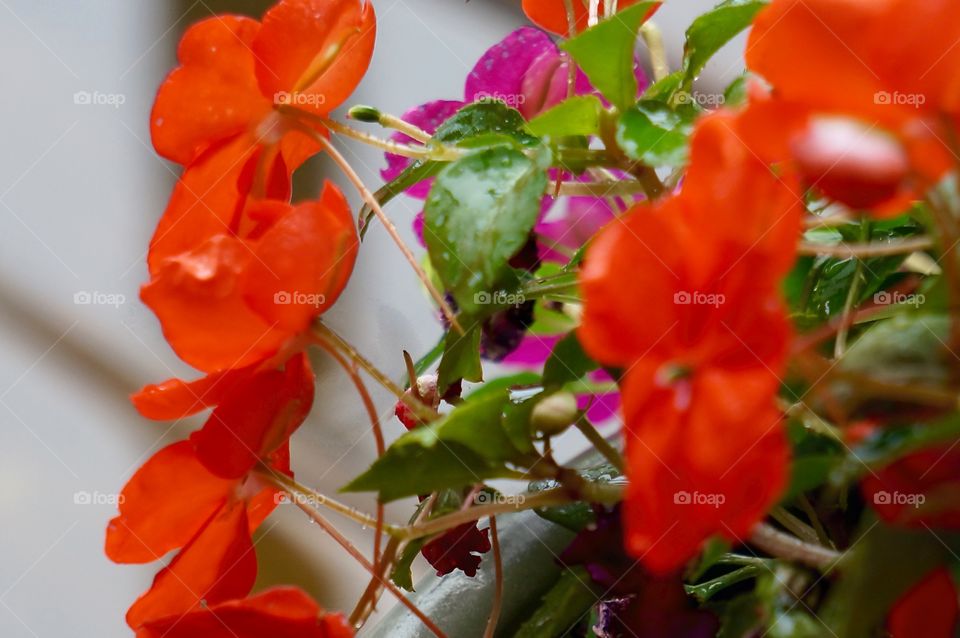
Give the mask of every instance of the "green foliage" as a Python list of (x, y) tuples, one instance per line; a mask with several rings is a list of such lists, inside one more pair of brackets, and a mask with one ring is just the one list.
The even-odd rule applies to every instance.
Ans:
[(534, 118), (527, 125), (527, 129), (534, 135), (540, 137), (547, 136), (558, 137), (594, 135), (599, 132), (600, 118), (603, 107), (599, 99), (593, 95), (571, 97)]
[(767, 4), (766, 0), (725, 0), (710, 11), (696, 18), (686, 32), (683, 62), (684, 85), (689, 87), (711, 57), (725, 44), (750, 25), (760, 9)]
[(461, 335), (454, 330), (449, 330), (445, 337), (443, 344), (443, 352), (438, 371), (438, 388), (440, 393), (446, 392), (450, 385), (460, 379), (468, 381), (478, 382), (483, 380), (483, 372), (479, 352), (479, 347), (481, 335), (480, 324), (467, 317), (461, 317), (461, 322), (465, 319), (471, 322), (465, 326), (466, 333)]
[(591, 607), (597, 602), (598, 595), (603, 594), (592, 586), (590, 576), (584, 567), (576, 567), (564, 571), (556, 583), (544, 596), (541, 604), (516, 632), (513, 638), (555, 638), (567, 635), (575, 624), (586, 617)]
[(479, 308), (477, 294), (497, 289), (510, 270), (508, 261), (526, 243), (540, 210), (540, 201), (546, 188), (547, 180), (544, 169), (518, 150), (504, 147), (493, 147), (471, 154), (445, 167), (439, 174), (426, 202), (424, 235), (431, 261), (446, 289), (452, 293), (460, 308), (469, 313)]
[[(567, 504), (535, 510), (539, 516), (575, 532), (580, 532), (588, 525), (594, 522), (596, 518), (592, 506), (585, 502), (576, 502)], [(577, 470), (581, 477), (589, 481), (600, 483), (610, 483), (618, 480), (620, 476), (619, 471), (607, 462)], [(529, 492), (536, 492), (560, 486), (556, 481), (548, 480), (533, 481), (529, 487)]]
[(686, 161), (688, 140), (692, 127), (691, 121), (664, 103), (648, 100), (643, 100), (624, 112), (617, 127), (616, 137), (618, 145), (631, 159), (639, 160), (650, 166), (682, 166)]
[(575, 332), (570, 332), (557, 343), (544, 365), (543, 382), (545, 387), (556, 389), (569, 382), (578, 380), (591, 371), (597, 369), (598, 365), (586, 354), (578, 340)]
[(570, 53), (595, 87), (614, 105), (623, 111), (635, 102), (638, 87), (634, 71), (635, 59), (635, 46), (639, 28), (657, 2), (641, 2), (619, 12), (615, 18), (603, 21), (561, 44), (561, 48)]
[(442, 488), (457, 488), (509, 474), (506, 462), (522, 460), (521, 451), (516, 448), (504, 428), (503, 410), (508, 400), (506, 391), (463, 402), (448, 414), (433, 422), (408, 432), (395, 441), (369, 469), (344, 487), (344, 491), (377, 491), (381, 501), (387, 502), (407, 496), (429, 493)]
[(465, 106), (441, 124), (431, 139), (441, 143), (478, 146), (469, 142), (478, 137), (498, 134), (511, 137), (522, 144), (536, 144), (537, 140), (525, 132), (526, 121), (517, 110), (501, 102), (493, 100), (482, 100)]

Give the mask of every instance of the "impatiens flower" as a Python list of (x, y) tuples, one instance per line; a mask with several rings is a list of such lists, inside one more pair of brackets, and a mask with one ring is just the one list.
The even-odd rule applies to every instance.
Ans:
[(133, 403), (143, 415), (156, 420), (174, 420), (183, 418), (209, 407), (214, 408), (202, 429), (190, 436), (199, 460), (213, 473), (223, 478), (234, 479), (242, 477), (254, 467), (258, 461), (282, 446), (303, 422), (312, 407), (315, 379), (306, 354), (299, 353), (292, 356), (281, 368), (259, 369), (254, 366), (217, 375), (213, 375), (188, 383), (175, 379), (146, 387), (132, 397)]
[(203, 601), (208, 604), (244, 597), (251, 589), (257, 570), (250, 534), (276, 506), (278, 491), (263, 484), (252, 471), (260, 464), (290, 475), (288, 439), (308, 414), (314, 394), (314, 378), (305, 354), (297, 353), (280, 368), (233, 370), (188, 384), (176, 379), (144, 390), (133, 398), (138, 408), (155, 418), (180, 418), (211, 405), (217, 405), (204, 426), (189, 439), (160, 450), (139, 469), (124, 488), (119, 513), (107, 530), (106, 553), (114, 562), (150, 562), (177, 548), (183, 548), (169, 565), (158, 573), (153, 585), (128, 611), (128, 622), (134, 629), (153, 619), (188, 612)]
[(599, 606), (598, 624), (593, 629), (597, 636), (616, 638), (631, 636), (638, 638), (711, 638), (717, 634), (719, 620), (712, 612), (695, 609), (684, 589), (679, 571), (664, 575), (655, 575), (637, 566), (636, 561), (624, 553), (622, 544), (621, 509), (619, 504), (612, 512), (599, 512), (596, 524), (582, 531), (562, 553), (560, 559), (565, 565), (584, 565), (593, 581), (603, 589), (604, 597)]
[[(157, 560), (172, 549), (183, 547), (169, 565), (158, 573), (151, 588), (134, 603), (127, 615), (128, 624), (135, 629), (152, 620), (186, 612), (247, 595), (255, 580), (257, 569), (251, 534), (277, 505), (278, 490), (261, 484), (251, 472), (237, 479), (224, 479), (210, 472), (199, 460), (190, 441), (181, 441), (160, 450), (139, 469), (124, 488), (118, 516), (112, 520), (107, 530), (106, 553), (113, 561), (139, 563)], [(277, 471), (289, 474), (289, 453), (285, 443), (282, 448), (262, 460)]]
[(958, 604), (958, 592), (948, 569), (942, 567), (934, 570), (915, 585), (894, 604), (887, 620), (887, 628), (891, 638), (912, 638), (922, 636), (926, 638), (951, 638), (955, 635), (960, 608)]
[[(522, 5), (524, 11), (530, 20), (542, 28), (553, 33), (564, 36), (568, 35), (570, 31), (567, 10), (566, 0), (523, 0)], [(641, 0), (616, 0), (612, 3), (605, 0), (570, 0), (574, 13), (575, 34), (585, 30), (588, 26), (590, 1), (594, 1), (597, 7), (597, 15), (601, 20), (610, 16), (605, 9), (609, 6), (615, 7), (614, 11), (624, 9), (629, 6), (636, 4)], [(651, 10), (650, 15), (659, 7), (659, 3)]]
[(950, 529), (960, 529), (960, 450), (950, 446), (920, 451), (903, 457), (867, 476), (862, 483), (862, 490), (866, 501), (884, 521), (893, 524), (921, 528), (929, 526)]
[[(516, 109), (528, 119), (556, 105), (568, 95), (569, 59), (543, 31), (529, 27), (523, 27), (514, 31), (484, 53), (468, 75), (465, 83), (463, 100), (438, 100), (415, 107), (402, 115), (402, 119), (432, 134), (447, 119), (467, 104), (484, 99), (496, 100)], [(410, 159), (394, 154), (386, 153), (387, 168), (380, 172), (385, 182), (394, 179), (409, 165)], [(595, 91), (583, 73), (578, 68), (574, 84), (576, 94), (587, 94)], [(412, 196), (425, 198), (429, 189), (429, 180), (406, 191)], [(399, 131), (390, 138), (399, 143), (410, 143), (412, 139)], [(646, 86), (646, 78), (639, 66), (637, 72), (641, 86)]]
[(187, 613), (161, 618), (146, 623), (137, 631), (136, 638), (351, 638), (354, 634), (343, 615), (326, 613), (308, 596), (298, 589), (289, 587), (278, 587), (266, 590), (252, 597), (224, 602)]
[(827, 195), (856, 209), (871, 209), (880, 216), (901, 212), (905, 199), (936, 182), (955, 162), (948, 144), (947, 122), (960, 123), (960, 53), (954, 43), (960, 38), (960, 5), (945, 0), (919, 3), (902, 0), (879, 0), (872, 2), (856, 0), (774, 0), (755, 20), (746, 52), (748, 67), (770, 82), (777, 111), (793, 113), (775, 134), (786, 139), (808, 184), (817, 186)]
[[(358, 249), (358, 240), (349, 207), (339, 189), (327, 182), (319, 200), (293, 206), (276, 201), (264, 202), (252, 207), (223, 227), (199, 229), (192, 245), (179, 252), (161, 252), (156, 243), (150, 251), (156, 265), (151, 270), (152, 280), (141, 289), (142, 299), (157, 315), (169, 344), (184, 361), (201, 370), (213, 372), (246, 366), (276, 354), (338, 298), (350, 275)], [(192, 222), (184, 219), (180, 228), (186, 230)]]
[(625, 498), (624, 525), (628, 550), (654, 572), (671, 572), (693, 556), (708, 537), (719, 534), (735, 540), (747, 535), (778, 496), (786, 478), (788, 448), (774, 399), (786, 357), (790, 327), (779, 293), (779, 282), (792, 264), (802, 208), (796, 185), (777, 176), (743, 140), (751, 138), (745, 117), (720, 113), (701, 119), (692, 137), (690, 167), (681, 193), (654, 207), (640, 205), (622, 220), (611, 222), (588, 249), (581, 279), (585, 305), (578, 336), (586, 349), (597, 361), (625, 369), (623, 396), (629, 484)]
[(150, 266), (152, 274), (167, 255), (178, 254), (231, 227), (246, 204), (248, 194), (258, 198), (288, 199), (290, 173), (318, 149), (316, 143), (297, 129), (310, 123), (296, 112), (323, 116), (343, 102), (357, 85), (369, 64), (375, 37), (375, 20), (372, 5), (364, 0), (282, 0), (266, 13), (262, 23), (240, 16), (217, 16), (197, 23), (184, 34), (179, 47), (180, 66), (171, 73), (160, 88), (151, 117), (151, 132), (154, 145), (159, 154), (186, 167), (151, 244)]
[(436, 570), (437, 576), (442, 576), (459, 569), (470, 577), (474, 577), (481, 562), (481, 555), (490, 551), (491, 547), (489, 536), (489, 529), (479, 530), (476, 522), (471, 521), (447, 531), (429, 542), (422, 548), (421, 552), (424, 557)]

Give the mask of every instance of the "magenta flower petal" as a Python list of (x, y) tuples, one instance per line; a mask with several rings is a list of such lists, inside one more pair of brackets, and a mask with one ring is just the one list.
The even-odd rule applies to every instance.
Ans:
[(575, 251), (592, 237), (597, 231), (614, 217), (614, 213), (605, 199), (591, 197), (569, 197), (562, 202), (565, 207), (559, 214), (555, 209), (552, 215), (540, 220), (534, 230), (546, 240), (541, 242), (541, 259), (563, 263), (568, 262), (568, 256), (553, 247), (562, 246)]
[(420, 244), (425, 248), (426, 246), (424, 238), (424, 231), (425, 221), (424, 212), (422, 209), (415, 217), (412, 224), (412, 228)]
[(519, 108), (525, 100), (522, 90), (524, 77), (536, 59), (546, 52), (551, 52), (558, 56), (559, 52), (555, 44), (545, 32), (529, 27), (523, 27), (516, 30), (486, 51), (468, 75), (465, 84), (465, 98), (469, 103), (487, 97), (500, 100), (515, 108)]
[(502, 360), (502, 364), (526, 368), (539, 368), (547, 359), (562, 335), (539, 335), (527, 334), (517, 349)]
[[(402, 114), (401, 119), (422, 129), (428, 133), (433, 134), (442, 123), (465, 105), (462, 101), (438, 100), (418, 106)], [(387, 182), (396, 178), (412, 161), (408, 158), (390, 153), (385, 153), (387, 167), (381, 170), (381, 177)], [(422, 199), (426, 197), (430, 186), (430, 180), (425, 180), (407, 190), (407, 194)], [(413, 142), (412, 138), (400, 132), (394, 132), (390, 139), (398, 143), (407, 144)]]
[[(591, 423), (602, 423), (616, 415), (620, 407), (621, 401), (619, 393), (609, 393), (591, 396), (587, 395), (578, 396), (578, 405), (581, 410), (586, 409), (586, 416)], [(593, 403), (589, 403), (592, 397)]]

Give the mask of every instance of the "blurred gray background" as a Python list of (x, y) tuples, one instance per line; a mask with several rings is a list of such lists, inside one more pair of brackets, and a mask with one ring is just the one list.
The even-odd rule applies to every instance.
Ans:
[[(178, 171), (155, 155), (149, 141), (148, 114), (157, 85), (174, 63), (176, 40), (191, 22), (218, 11), (259, 13), (264, 2), (128, 0), (0, 0), (0, 69), (5, 97), (0, 102), (0, 548), (0, 636), (7, 638), (82, 636), (113, 638), (132, 635), (122, 619), (129, 603), (148, 586), (157, 566), (113, 566), (102, 553), (104, 527), (116, 510), (111, 501), (129, 476), (151, 453), (198, 425), (198, 420), (173, 428), (139, 418), (126, 396), (147, 382), (198, 375), (179, 362), (163, 341), (156, 320), (137, 300), (137, 289), (145, 277), (145, 249)], [(369, 103), (395, 113), (432, 98), (460, 99), (465, 75), (483, 51), (525, 21), (515, 0), (373, 0), (379, 17), (379, 38), (371, 69), (350, 103)], [(327, 321), (394, 376), (402, 372), (401, 348), (420, 355), (434, 344), (440, 330), (413, 274), (378, 224), (368, 233), (353, 280)], [(293, 465), (301, 481), (332, 493), (373, 459), (374, 443), (351, 385), (338, 369), (318, 356), (319, 388), (313, 416), (295, 437)], [(258, 537), (262, 587), (277, 582), (299, 583), (328, 608), (350, 610), (365, 582), (365, 575), (291, 505), (285, 505), (261, 528)], [(679, 63), (683, 31), (693, 17), (711, 7), (712, 0), (668, 0), (655, 21), (663, 28), (674, 67)], [(723, 86), (742, 70), (742, 37), (712, 62), (705, 75), (713, 87)], [(380, 153), (352, 144), (340, 145), (370, 186), (379, 186)], [(420, 204), (400, 198), (387, 209), (413, 246), (409, 225)], [(369, 552), (371, 532), (333, 518), (361, 548)], [(391, 519), (403, 523), (411, 510), (408, 502), (390, 508)], [(343, 499), (372, 512), (371, 497), (350, 495)], [(374, 395), (384, 414), (392, 411), (391, 399), (381, 391)], [(386, 435), (395, 438), (402, 428), (388, 417)], [(305, 191), (319, 191), (319, 180)]]

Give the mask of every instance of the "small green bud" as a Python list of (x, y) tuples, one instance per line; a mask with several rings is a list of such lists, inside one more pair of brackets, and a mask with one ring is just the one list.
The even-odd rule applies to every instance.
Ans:
[(349, 109), (348, 113), (348, 117), (358, 121), (370, 123), (377, 123), (380, 121), (381, 115), (380, 111), (374, 107), (365, 105), (357, 105)]

